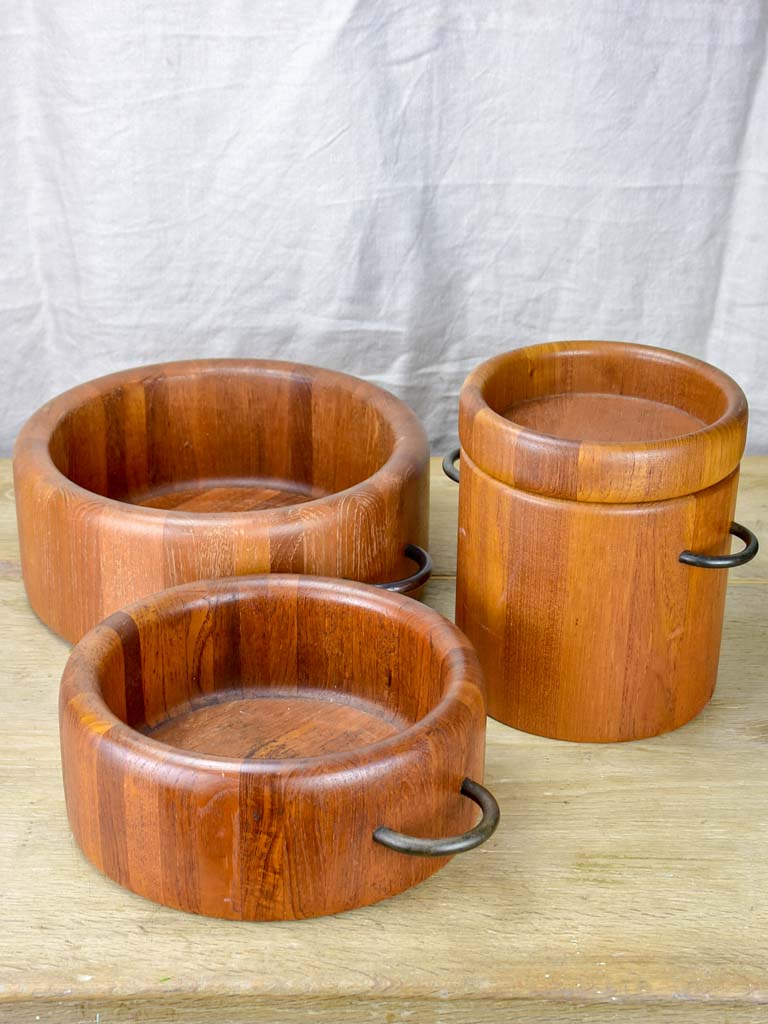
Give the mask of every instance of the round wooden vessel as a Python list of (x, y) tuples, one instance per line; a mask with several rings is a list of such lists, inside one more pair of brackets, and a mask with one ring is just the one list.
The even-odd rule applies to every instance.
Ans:
[[(77, 842), (95, 866), (128, 889), (172, 907), (225, 918), (259, 920), (301, 918), (332, 913), (376, 902), (418, 883), (445, 865), (448, 855), (477, 845), (491, 834), (499, 817), (494, 799), (475, 781), (483, 778), (485, 707), (479, 664), (465, 637), (439, 614), (410, 599), (358, 584), (307, 576), (270, 575), (189, 584), (155, 595), (111, 616), (77, 643), (64, 672), (60, 696), (62, 761), (68, 816)], [(473, 800), (483, 806), (483, 818), (476, 827)]]
[(422, 426), (406, 405), (384, 390), (344, 374), (294, 364), (248, 360), (207, 360), (140, 367), (84, 384), (54, 399), (32, 416), (18, 437), (14, 455), (14, 474), (23, 574), (30, 602), (42, 621), (71, 641), (109, 614), (144, 595), (191, 580), (261, 572), (300, 572), (380, 583), (408, 578), (400, 590), (425, 582), (405, 553), (408, 546), (423, 568), (427, 558), (413, 547), (428, 544), (428, 445)]
[[(528, 732), (569, 740), (610, 741), (644, 738), (678, 727), (698, 713), (711, 697), (716, 678), (728, 567), (754, 558), (758, 543), (747, 529), (732, 523), (740, 460), (746, 437), (747, 405), (741, 389), (727, 375), (698, 360), (657, 348), (611, 342), (564, 342), (519, 349), (485, 362), (467, 378), (460, 396), (461, 463), (456, 621), (476, 646), (487, 681), (489, 714)], [(731, 556), (729, 531), (743, 537), (748, 547)]]

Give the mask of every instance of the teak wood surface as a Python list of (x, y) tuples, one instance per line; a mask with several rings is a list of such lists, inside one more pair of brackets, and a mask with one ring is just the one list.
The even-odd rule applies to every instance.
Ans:
[(729, 377), (704, 362), (664, 350), (625, 343), (576, 341), (531, 346), (497, 356), (473, 370), (463, 385), (459, 405), (461, 454), (456, 621), (476, 647), (485, 676), (489, 714), (510, 726), (555, 739), (600, 742), (645, 739), (678, 727), (696, 715), (711, 697), (716, 680), (727, 577), (724, 569), (693, 567), (678, 560), (683, 551), (722, 556), (729, 552), (740, 461), (746, 437), (747, 404), (743, 392)]
[[(713, 702), (688, 726), (651, 740), (603, 746), (563, 743), (521, 733), (489, 721), (485, 781), (501, 802), (502, 824), (485, 846), (459, 857), (423, 884), (379, 905), (328, 918), (277, 924), (245, 924), (201, 918), (155, 905), (120, 888), (96, 872), (77, 849), (66, 820), (58, 747), (57, 689), (70, 647), (40, 624), (28, 607), (21, 581), (8, 462), (0, 464), (0, 590), (3, 612), (0, 682), (4, 710), (0, 720), (0, 1021), (16, 1024), (142, 1024), (223, 1024), (413, 1020), (425, 1024), (521, 1022), (755, 1024), (768, 1020), (768, 646), (765, 635), (768, 600), (768, 557), (763, 549), (754, 562), (730, 572), (719, 680)], [(457, 489), (432, 462), (432, 536), (437, 573), (426, 589), (426, 600), (449, 616), (453, 614)], [(746, 458), (743, 464), (736, 516), (765, 536), (768, 520), (768, 458)]]
[(178, 909), (234, 920), (288, 920), (331, 914), (378, 902), (423, 881), (446, 864), (448, 858), (415, 856), (389, 849), (373, 838), (379, 826), (430, 839), (461, 835), (473, 827), (477, 806), (461, 792), (464, 779), (483, 782), (486, 715), (484, 691), (476, 654), (455, 626), (418, 601), (370, 587), (306, 575), (266, 575), (192, 583), (145, 599), (109, 617), (78, 643), (65, 669), (59, 698), (63, 772), (69, 821), (83, 853), (105, 874), (137, 893)]
[(405, 404), (382, 388), (343, 373), (282, 361), (210, 359), (166, 363), (129, 369), (80, 385), (46, 403), (21, 429), (14, 449), (14, 473), (23, 570), (30, 602), (46, 624), (72, 642), (105, 617), (148, 594), (194, 580), (264, 572), (307, 573), (373, 582), (390, 582), (410, 576), (415, 570), (404, 554), (407, 544), (428, 546), (428, 445), (423, 427)]

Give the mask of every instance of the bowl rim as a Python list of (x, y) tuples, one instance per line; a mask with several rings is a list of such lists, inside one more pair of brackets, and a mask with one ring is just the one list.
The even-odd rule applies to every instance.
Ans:
[[(593, 340), (564, 340), (523, 346), (496, 355), (473, 368), (462, 386), (459, 403), (459, 429), (461, 444), (477, 467), (502, 483), (545, 496), (587, 501), (628, 503), (665, 499), (695, 492), (722, 480), (738, 466), (745, 444), (748, 405), (743, 390), (727, 373), (702, 360), (670, 349), (622, 341)], [(681, 367), (706, 379), (725, 398), (725, 407), (717, 419), (694, 431), (653, 441), (617, 442), (568, 439), (540, 432), (507, 419), (487, 402), (484, 390), (500, 368), (511, 361), (553, 358), (558, 355), (591, 358), (603, 355)]]
[[(411, 473), (416, 449), (425, 461), (429, 459), (429, 444), (423, 425), (407, 404), (383, 387), (350, 374), (313, 365), (281, 360), (234, 358), (178, 360), (135, 366), (83, 382), (54, 397), (34, 412), (23, 425), (16, 439), (13, 455), (14, 464), (23, 462), (27, 474), (34, 474), (38, 484), (67, 493), (81, 502), (107, 506), (121, 516), (130, 513), (131, 521), (152, 524), (174, 521), (187, 524), (194, 522), (218, 524), (247, 522), (257, 517), (267, 528), (274, 522), (284, 524), (298, 509), (317, 510), (332, 508), (361, 489), (389, 483)], [(279, 377), (301, 375), (312, 379), (326, 378), (355, 392), (375, 405), (390, 425), (393, 435), (392, 449), (386, 461), (373, 473), (347, 488), (299, 503), (254, 510), (197, 512), (138, 505), (89, 490), (70, 478), (56, 466), (50, 453), (50, 441), (54, 431), (63, 418), (86, 400), (92, 400), (107, 391), (155, 375), (169, 376), (170, 376), (213, 375), (223, 370)]]
[[(60, 691), (60, 727), (70, 702), (78, 701), (78, 731), (98, 735), (101, 741), (134, 754), (139, 753), (156, 768), (160, 765), (238, 777), (244, 772), (269, 777), (312, 768), (315, 780), (320, 767), (324, 778), (337, 778), (353, 771), (358, 778), (360, 771), (377, 773), (395, 756), (415, 752), (420, 740), (436, 728), (443, 732), (450, 720), (479, 699), (484, 723), (486, 714), (484, 682), (476, 653), (465, 635), (439, 612), (408, 597), (354, 581), (301, 574), (272, 574), (227, 577), (186, 583), (140, 599), (94, 626), (73, 648), (64, 669)], [(237, 602), (256, 589), (279, 591), (301, 589), (304, 599), (356, 605), (382, 617), (423, 623), (429, 630), (430, 643), (443, 648), (449, 678), (441, 697), (423, 717), (388, 737), (344, 751), (289, 758), (246, 758), (194, 752), (161, 741), (130, 726), (106, 704), (98, 683), (99, 662), (115, 642), (114, 619), (151, 609), (162, 614), (163, 606), (173, 605), (174, 614), (216, 596), (228, 596)]]

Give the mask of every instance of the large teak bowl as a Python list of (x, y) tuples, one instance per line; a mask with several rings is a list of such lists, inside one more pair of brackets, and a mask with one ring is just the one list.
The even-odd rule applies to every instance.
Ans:
[[(479, 667), (469, 643), (451, 623), (419, 602), (364, 585), (307, 576), (270, 575), (189, 584), (143, 600), (99, 625), (76, 645), (63, 675), (60, 699), (62, 758), (67, 808), (72, 830), (85, 855), (104, 873), (135, 892), (173, 907), (225, 918), (262, 920), (310, 917), (374, 903), (418, 883), (446, 864), (449, 855), (476, 846), (490, 835), (499, 816), (495, 801), (480, 784), (484, 761), (485, 705)], [(473, 799), (485, 809), (481, 823), (473, 827)]]
[[(26, 423), (15, 445), (14, 474), (24, 580), (32, 606), (44, 622), (67, 639), (76, 640), (107, 615), (142, 596), (191, 580), (261, 572), (300, 572), (382, 583), (414, 573), (405, 551), (427, 560), (414, 546), (428, 543), (428, 444), (422, 427), (408, 407), (384, 390), (348, 375), (295, 364), (249, 360), (204, 360), (139, 367), (81, 385), (49, 402)], [(424, 580), (424, 572), (410, 581), (416, 587)]]

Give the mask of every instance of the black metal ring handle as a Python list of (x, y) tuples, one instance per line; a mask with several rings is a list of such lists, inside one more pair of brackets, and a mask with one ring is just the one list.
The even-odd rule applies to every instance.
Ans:
[(697, 567), (706, 568), (726, 569), (746, 564), (755, 557), (759, 549), (758, 539), (748, 528), (734, 521), (729, 530), (730, 534), (739, 537), (745, 544), (745, 548), (734, 554), (713, 556), (701, 554), (686, 550), (679, 555), (680, 562)]
[(396, 593), (407, 593), (421, 587), (430, 577), (432, 570), (432, 558), (426, 550), (415, 544), (408, 544), (404, 550), (405, 556), (415, 562), (418, 567), (417, 572), (409, 576), (396, 581), (373, 584), (378, 587)]
[(476, 826), (463, 834), (444, 838), (421, 838), (397, 832), (386, 827), (378, 827), (373, 833), (373, 840), (393, 850), (410, 855), (426, 857), (437, 856), (447, 856), (473, 849), (487, 840), (494, 832), (499, 824), (500, 812), (497, 801), (486, 788), (466, 777), (462, 782), (461, 793), (479, 805), (482, 811), (482, 818)]
[(456, 463), (460, 456), (461, 448), (457, 447), (446, 454), (442, 461), (442, 467), (444, 474), (454, 481), (458, 483), (460, 479), (459, 470), (456, 465)]

